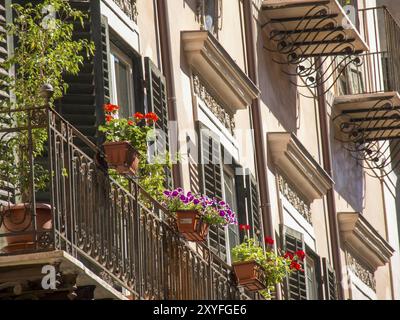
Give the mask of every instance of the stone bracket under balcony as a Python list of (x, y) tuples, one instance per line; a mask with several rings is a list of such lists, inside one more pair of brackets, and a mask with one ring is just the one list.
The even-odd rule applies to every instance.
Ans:
[[(127, 300), (127, 297), (115, 289), (107, 282), (96, 275), (86, 267), (83, 263), (62, 250), (57, 250), (53, 251), (10, 255), (8, 256), (0, 256), (0, 298), (13, 299), (45, 299), (96, 300), (106, 299), (109, 300)], [(45, 275), (50, 274), (49, 269), (42, 269), (49, 266), (54, 268), (58, 283), (55, 290), (48, 288), (42, 288), (42, 280)], [(51, 283), (46, 280), (45, 283)]]
[(395, 250), (390, 245), (367, 220), (360, 212), (342, 212), (338, 213), (338, 217), (341, 239), (344, 245), (351, 250), (352, 254), (356, 254), (360, 259), (374, 271), (379, 267), (384, 265), (389, 262)]
[(230, 109), (229, 112), (233, 114), (240, 109), (244, 109), (252, 103), (253, 99), (257, 98), (260, 92), (257, 87), (241, 69), (213, 35), (207, 31), (182, 31), (181, 36), (183, 45), (183, 49), (189, 64), (195, 73), (201, 77), (214, 92), (218, 97)]
[(290, 181), (303, 196), (307, 199), (308, 203), (312, 203), (316, 199), (320, 199), (333, 187), (334, 183), (332, 179), (329, 175), (318, 163), (300, 142), (294, 134), (285, 132), (280, 133), (268, 133), (267, 137), (270, 151), (271, 158), (274, 164)]
[(397, 139), (400, 137), (400, 96), (398, 92), (385, 92), (383, 93), (361, 94), (340, 96), (334, 98), (333, 120), (335, 127), (335, 137), (339, 140), (345, 142), (351, 142), (361, 144), (370, 143), (378, 141)]
[(264, 0), (262, 6), (262, 11), (267, 22), (263, 26), (268, 35), (268, 40), (275, 44), (275, 50), (283, 54), (288, 55), (288, 59), (297, 59), (320, 56), (344, 55), (361, 53), (368, 50), (368, 47), (340, 4), (335, 0)]

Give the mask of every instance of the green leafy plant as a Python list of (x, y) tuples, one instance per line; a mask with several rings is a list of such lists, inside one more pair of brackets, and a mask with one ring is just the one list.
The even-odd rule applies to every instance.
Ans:
[[(267, 299), (271, 299), (272, 293), (275, 289), (276, 285), (283, 282), (286, 276), (294, 272), (302, 272), (300, 261), (303, 261), (305, 255), (303, 251), (299, 250), (294, 254), (287, 252), (283, 255), (274, 251), (273, 248), (273, 241), (270, 237), (266, 237), (265, 240), (267, 247), (265, 251), (257, 239), (245, 237), (245, 241), (232, 249), (232, 256), (233, 262), (248, 262), (253, 261), (261, 266), (265, 273), (265, 290), (261, 290), (260, 293)], [(243, 230), (247, 230), (249, 228), (240, 228)]]
[[(73, 40), (73, 29), (75, 21), (79, 21), (83, 24), (83, 19), (87, 16), (80, 11), (73, 9), (66, 0), (46, 0), (36, 5), (29, 3), (24, 5), (12, 4), (14, 18), (12, 22), (4, 26), (8, 34), (18, 40), (13, 53), (4, 61), (0, 62), (0, 69), (9, 70), (8, 74), (0, 76), (0, 85), (4, 90), (10, 93), (10, 99), (6, 99), (0, 102), (0, 128), (21, 128), (12, 134), (3, 134), (1, 138), (0, 151), (0, 180), (8, 182), (22, 194), (22, 198), (27, 198), (29, 194), (29, 186), (34, 183), (36, 189), (45, 189), (49, 178), (48, 170), (37, 160), (34, 165), (35, 178), (32, 183), (30, 176), (31, 169), (29, 162), (29, 153), (33, 154), (34, 158), (39, 159), (44, 155), (47, 138), (47, 131), (45, 127), (45, 113), (42, 108), (47, 102), (46, 97), (41, 94), (42, 86), (47, 85), (52, 87), (54, 92), (48, 102), (50, 106), (65, 93), (68, 87), (63, 78), (64, 74), (78, 75), (80, 67), (83, 63), (84, 55), (89, 56), (94, 53), (94, 44), (85, 39), (79, 40)], [(32, 124), (31, 139), (26, 128)]]
[(178, 188), (175, 190), (166, 190), (162, 193), (164, 198), (162, 202), (168, 209), (169, 211), (174, 212), (181, 210), (196, 210), (199, 214), (204, 222), (210, 225), (218, 225), (237, 224), (235, 214), (227, 203), (221, 200), (203, 195), (194, 195), (190, 191), (186, 193), (182, 188)]
[[(151, 159), (151, 162), (147, 161), (148, 144), (154, 137), (155, 132), (154, 127), (155, 123), (159, 120), (158, 116), (152, 112), (145, 114), (138, 112), (132, 116), (127, 118), (118, 118), (117, 114), (120, 107), (113, 104), (106, 104), (104, 107), (106, 124), (99, 126), (99, 131), (105, 134), (105, 138), (107, 142), (128, 141), (138, 152), (141, 160), (139, 166), (139, 183), (144, 190), (157, 200), (160, 201), (165, 187), (165, 183), (167, 179), (166, 168), (171, 167), (169, 153), (161, 154)], [(117, 182), (126, 188), (128, 182), (125, 178), (117, 174), (115, 170), (110, 170), (110, 174)], [(146, 202), (145, 197), (141, 201)]]

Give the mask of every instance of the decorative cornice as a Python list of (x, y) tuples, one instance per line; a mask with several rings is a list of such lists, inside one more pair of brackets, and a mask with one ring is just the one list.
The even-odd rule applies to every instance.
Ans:
[(299, 213), (305, 218), (308, 223), (312, 225), (312, 217), (311, 212), (310, 205), (306, 203), (301, 194), (292, 187), (286, 180), (283, 176), (278, 174), (277, 176), (278, 186), (280, 192)]
[(389, 262), (394, 252), (394, 250), (386, 240), (372, 227), (361, 213), (355, 212), (338, 213), (338, 217), (341, 236), (344, 243), (351, 251), (356, 253), (358, 258), (359, 258), (374, 271), (379, 267), (384, 265)]
[(366, 267), (361, 264), (352, 254), (346, 251), (346, 255), (347, 265), (348, 267), (362, 282), (375, 291), (376, 289), (376, 282), (374, 274), (374, 272), (370, 270)]
[(137, 8), (137, 0), (113, 0), (118, 6), (129, 18), (135, 22), (137, 22), (138, 11)]
[(189, 64), (214, 90), (218, 94), (219, 100), (223, 101), (230, 109), (231, 113), (235, 113), (239, 109), (245, 109), (259, 94), (259, 90), (254, 84), (230, 56), (212, 34), (207, 31), (183, 31), (181, 34), (183, 44), (183, 48)]
[(233, 134), (235, 127), (235, 123), (234, 116), (227, 111), (227, 108), (217, 101), (217, 98), (212, 95), (204, 83), (200, 80), (199, 76), (195, 75), (193, 77), (193, 86), (194, 92), (205, 104), (218, 119), (229, 131)]
[(279, 133), (268, 133), (268, 142), (273, 162), (278, 169), (289, 179), (291, 184), (298, 190), (299, 189), (309, 204), (315, 200), (323, 197), (329, 189), (333, 187), (334, 182), (328, 174), (315, 160), (302, 144), (300, 142), (294, 134), (283, 132)]

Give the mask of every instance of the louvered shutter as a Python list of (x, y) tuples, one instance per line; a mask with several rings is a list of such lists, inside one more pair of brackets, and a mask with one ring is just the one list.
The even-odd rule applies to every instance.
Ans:
[[(0, 0), (0, 35), (1, 39), (0, 46), (0, 63), (4, 63), (8, 56), (8, 50), (7, 35), (5, 27), (6, 27), (6, 5), (5, 0)], [(0, 177), (0, 183), (1, 187), (0, 192), (0, 205), (4, 203), (8, 203), (9, 201), (14, 202), (15, 199), (14, 188), (3, 180), (6, 177)], [(5, 100), (9, 99), (8, 89), (4, 86), (0, 86), (0, 100)], [(3, 68), (0, 68), (0, 82), (2, 77), (8, 76), (8, 71)], [(3, 148), (5, 147), (3, 144), (1, 149), (0, 147), (0, 152), (8, 152)]]
[(100, 0), (87, 1), (81, 0), (70, 0), (71, 7), (78, 9), (88, 15), (84, 20), (84, 26), (78, 20), (74, 22), (74, 27), (73, 36), (75, 40), (82, 39), (87, 39), (95, 44), (95, 51), (94, 56), (87, 58), (85, 52), (81, 53), (85, 57), (83, 65), (80, 67), (80, 71), (77, 76), (69, 75), (65, 75), (65, 80), (69, 86), (67, 92), (57, 106), (59, 112), (79, 130), (94, 142), (99, 143), (101, 139), (97, 134), (97, 126), (104, 121), (104, 116), (103, 107), (104, 103), (109, 102), (109, 95), (108, 54), (108, 36), (107, 32), (108, 28), (106, 19), (102, 19), (100, 13)]
[[(259, 205), (259, 194), (257, 184), (255, 179), (253, 175), (247, 170), (243, 171), (243, 169), (239, 167), (237, 171), (244, 174), (236, 175), (236, 187), (238, 215), (239, 224), (247, 224), (251, 226), (250, 233), (250, 237), (257, 237), (261, 242), (263, 237), (262, 224)], [(245, 235), (242, 231), (240, 234), (241, 238), (241, 241), (243, 241)]]
[[(159, 118), (155, 126), (156, 129), (160, 130), (164, 133), (164, 137), (157, 137), (157, 141), (156, 150), (160, 150), (162, 155), (163, 151), (168, 151), (170, 150), (169, 146), (168, 109), (167, 97), (166, 80), (161, 72), (151, 60), (151, 59), (146, 56), (144, 60), (145, 70), (145, 79), (147, 95), (147, 111), (156, 113)], [(166, 185), (167, 189), (172, 187), (172, 174), (170, 169), (166, 167), (166, 172), (168, 179)]]
[[(287, 275), (286, 286), (286, 296), (287, 300), (307, 300), (307, 293), (306, 280), (304, 272), (295, 272), (288, 276)], [(296, 251), (301, 250), (305, 251), (305, 246), (302, 234), (297, 231), (290, 228), (284, 225), (282, 228), (283, 250), (294, 254)], [(303, 269), (305, 269), (304, 263), (301, 263)]]
[[(222, 165), (221, 146), (219, 140), (209, 129), (204, 126), (200, 126), (199, 131), (200, 129), (200, 149), (201, 161), (199, 170), (201, 173), (201, 184), (203, 193), (210, 197), (215, 197), (221, 200), (223, 195), (222, 174)], [(223, 259), (226, 260), (226, 235), (224, 227), (211, 226), (209, 232), (209, 245), (212, 250)]]
[(322, 258), (323, 270), (323, 276), (324, 290), (325, 300), (337, 300), (337, 287), (335, 271), (334, 270), (330, 265), (326, 258)]

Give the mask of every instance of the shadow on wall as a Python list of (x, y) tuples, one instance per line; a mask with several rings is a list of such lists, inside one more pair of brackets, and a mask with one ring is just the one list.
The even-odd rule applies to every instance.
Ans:
[(261, 98), (268, 107), (270, 113), (274, 115), (284, 129), (286, 131), (296, 133), (297, 129), (297, 111), (296, 107), (297, 103), (297, 87), (290, 82), (290, 76), (283, 72), (287, 67), (276, 62), (282, 59), (279, 54), (268, 51), (264, 47), (264, 43), (263, 32), (257, 32), (257, 47), (260, 53), (260, 57), (263, 57), (263, 61), (258, 64), (259, 81), (259, 85), (261, 92)]
[[(400, 152), (398, 152), (400, 149), (400, 142), (396, 141), (396, 142), (392, 141), (390, 145), (391, 149), (391, 161), (394, 166), (393, 170), (394, 174), (396, 174), (397, 177), (395, 190), (396, 194), (395, 200), (396, 212), (397, 218), (398, 230), (400, 230)], [(400, 242), (400, 232), (398, 235)]]
[(353, 158), (349, 151), (348, 151), (343, 147), (343, 143), (333, 138), (331, 143), (332, 145), (333, 178), (335, 182), (335, 189), (338, 193), (340, 197), (344, 199), (355, 211), (363, 212), (363, 206), (365, 194), (364, 189), (364, 175), (362, 166), (358, 164), (357, 160)]
[(185, 8), (187, 4), (195, 14), (197, 14), (198, 4), (198, 0), (182, 0), (182, 4), (183, 8)]

